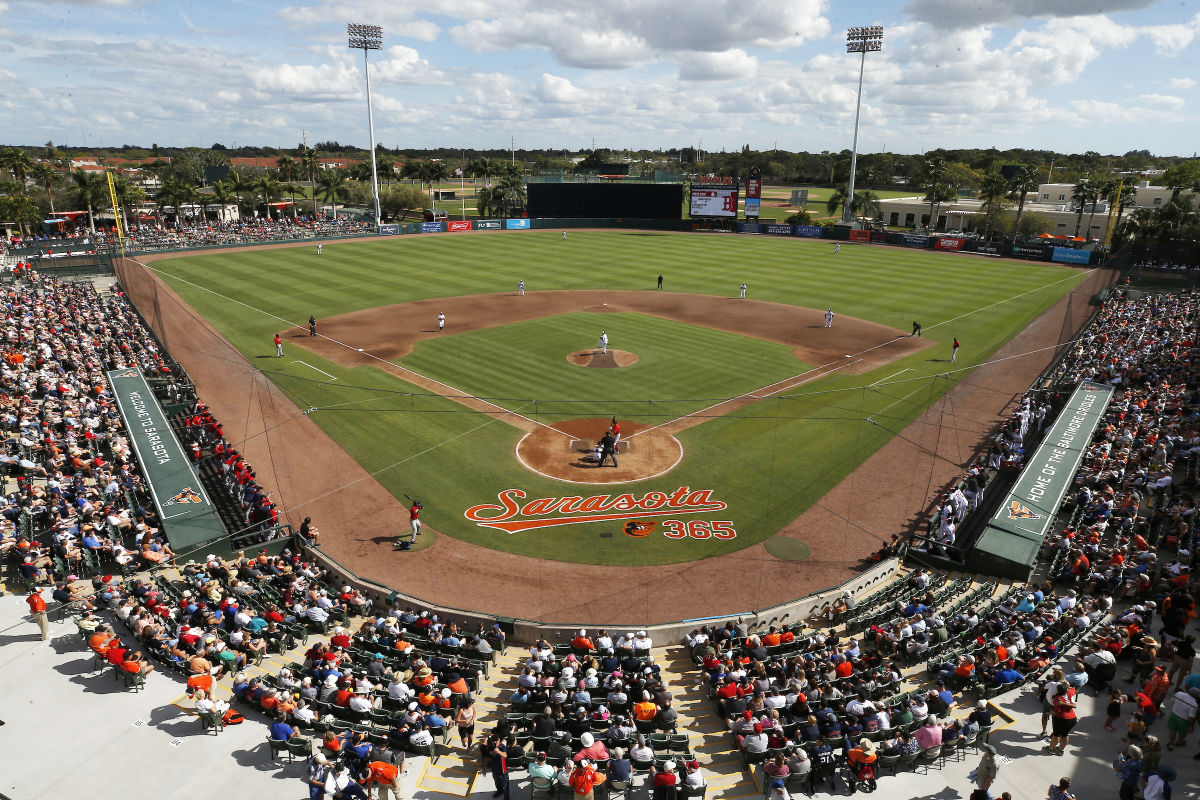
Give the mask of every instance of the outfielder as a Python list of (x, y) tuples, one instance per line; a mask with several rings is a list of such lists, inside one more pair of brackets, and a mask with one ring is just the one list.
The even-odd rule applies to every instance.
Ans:
[(567, 237), (567, 233), (564, 229), (564, 231), (562, 231), (562, 240), (565, 241)]
[(518, 296), (524, 296), (525, 292), (525, 283), (523, 279), (519, 280), (517, 290), (518, 288)]
[(747, 284), (743, 282), (740, 286), (739, 291), (739, 299), (745, 299), (747, 291)]
[(839, 242), (835, 244), (835, 255), (839, 254), (840, 252), (840, 242)]
[(601, 334), (599, 338), (598, 344), (601, 354), (606, 354), (607, 350), (608, 340), (609, 342), (608, 336), (605, 330), (602, 330)]
[(316, 247), (316, 251), (317, 255), (322, 255), (323, 245), (322, 243), (318, 243)]
[(439, 313), (437, 318), (438, 322), (438, 330), (440, 334), (443, 331), (445, 323), (446, 318), (444, 313)]
[(825, 321), (824, 328), (831, 328), (834, 317), (834, 315), (831, 309), (827, 309), (825, 313)]

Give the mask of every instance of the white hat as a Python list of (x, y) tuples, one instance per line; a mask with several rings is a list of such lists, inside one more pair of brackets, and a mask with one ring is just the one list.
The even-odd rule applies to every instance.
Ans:
[(566, 667), (561, 670), (561, 677), (565, 678), (569, 678), (573, 676), (575, 671), (570, 667)]
[(586, 636), (586, 629), (580, 629), (578, 635), (582, 637), (582, 636)]
[(344, 593), (348, 593), (351, 591), (351, 587), (347, 585), (342, 587), (341, 592)]
[(592, 734), (588, 732), (584, 732), (580, 737), (580, 742), (583, 747), (591, 747), (594, 743), (594, 738)]
[(638, 637), (646, 637), (646, 634), (647, 635), (645, 630), (640, 630), (636, 633)]
[(453, 692), (448, 688), (443, 688), (441, 691), (441, 697), (445, 698), (449, 698)]
[(663, 770), (669, 772), (676, 770), (676, 763), (672, 760), (667, 760), (663, 765)]

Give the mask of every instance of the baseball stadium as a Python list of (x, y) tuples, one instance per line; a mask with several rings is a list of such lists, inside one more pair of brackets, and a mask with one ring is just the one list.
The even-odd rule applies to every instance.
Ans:
[[(465, 84), (406, 47), (384, 48), (380, 26), (350, 23), (349, 50), (362, 52), (369, 150), (329, 141), (296, 147), (112, 148), (63, 156), (56, 147), (0, 147), (0, 278), (0, 562), (0, 799), (67, 797), (88, 780), (122, 796), (454, 800), (770, 800), (873, 793), (922, 800), (1166, 800), (1200, 793), (1194, 515), (1200, 472), (1200, 406), (1196, 384), (1200, 162), (1133, 150), (1120, 157), (1020, 149), (860, 155), (858, 137), (867, 54), (882, 50), (883, 27), (849, 28), (846, 49), (858, 66), (858, 92), (819, 102), (855, 119), (852, 151), (704, 153), (699, 144), (643, 158), (547, 150), (542, 168), (481, 153), (451, 177), (446, 152), (390, 149), (376, 142), (371, 79), (415, 93)], [(323, 67), (262, 68), (242, 88), (264, 118), (254, 132), (272, 130), (275, 98), (347, 97), (360, 76), (340, 48)], [(443, 9), (411, 30), (465, 57), (539, 49), (495, 42), (494, 20), (442, 32)], [(687, 30), (686, 85), (759, 57)], [(1148, 40), (1177, 54), (1200, 28), (1155, 26), (1107, 42)], [(546, 72), (538, 89), (558, 110), (592, 92)], [(332, 8), (286, 8), (269, 21), (312, 29)], [(509, 91), (478, 74), (447, 107)], [(380, 113), (428, 123), (421, 105), (387, 96)], [(1037, 37), (1019, 28), (1003, 61), (1029, 59)], [(213, 63), (213, 97), (237, 109), (243, 94), (218, 90), (219, 57), (179, 56)], [(1010, 96), (1066, 110), (1073, 102), (1016, 88)], [(560, 110), (529, 117), (559, 137)], [(248, 35), (198, 28), (176, 8), (193, 37)], [(763, 98), (801, 93), (763, 80)], [(97, 124), (142, 120), (122, 109)], [(1181, 110), (1158, 93), (1135, 100)], [(952, 130), (931, 114), (929, 135)]]

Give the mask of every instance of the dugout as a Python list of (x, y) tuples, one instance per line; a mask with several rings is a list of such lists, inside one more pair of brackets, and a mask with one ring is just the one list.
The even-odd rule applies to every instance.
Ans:
[(528, 211), (530, 218), (621, 218), (677, 220), (682, 218), (683, 199), (682, 185), (676, 184), (621, 183), (531, 183), (527, 185)]

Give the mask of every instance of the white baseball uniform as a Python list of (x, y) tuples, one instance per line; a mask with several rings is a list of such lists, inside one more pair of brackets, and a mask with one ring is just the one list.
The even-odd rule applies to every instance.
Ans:
[(446, 318), (444, 313), (439, 313), (438, 318), (438, 328), (440, 333), (444, 328)]
[(834, 318), (834, 315), (831, 309), (827, 309), (825, 313), (825, 323), (824, 327), (828, 328), (832, 327), (832, 323)]
[(606, 332), (602, 332), (601, 336), (600, 336), (598, 345), (601, 353), (606, 354), (607, 350), (608, 340), (609, 342), (608, 336)]

